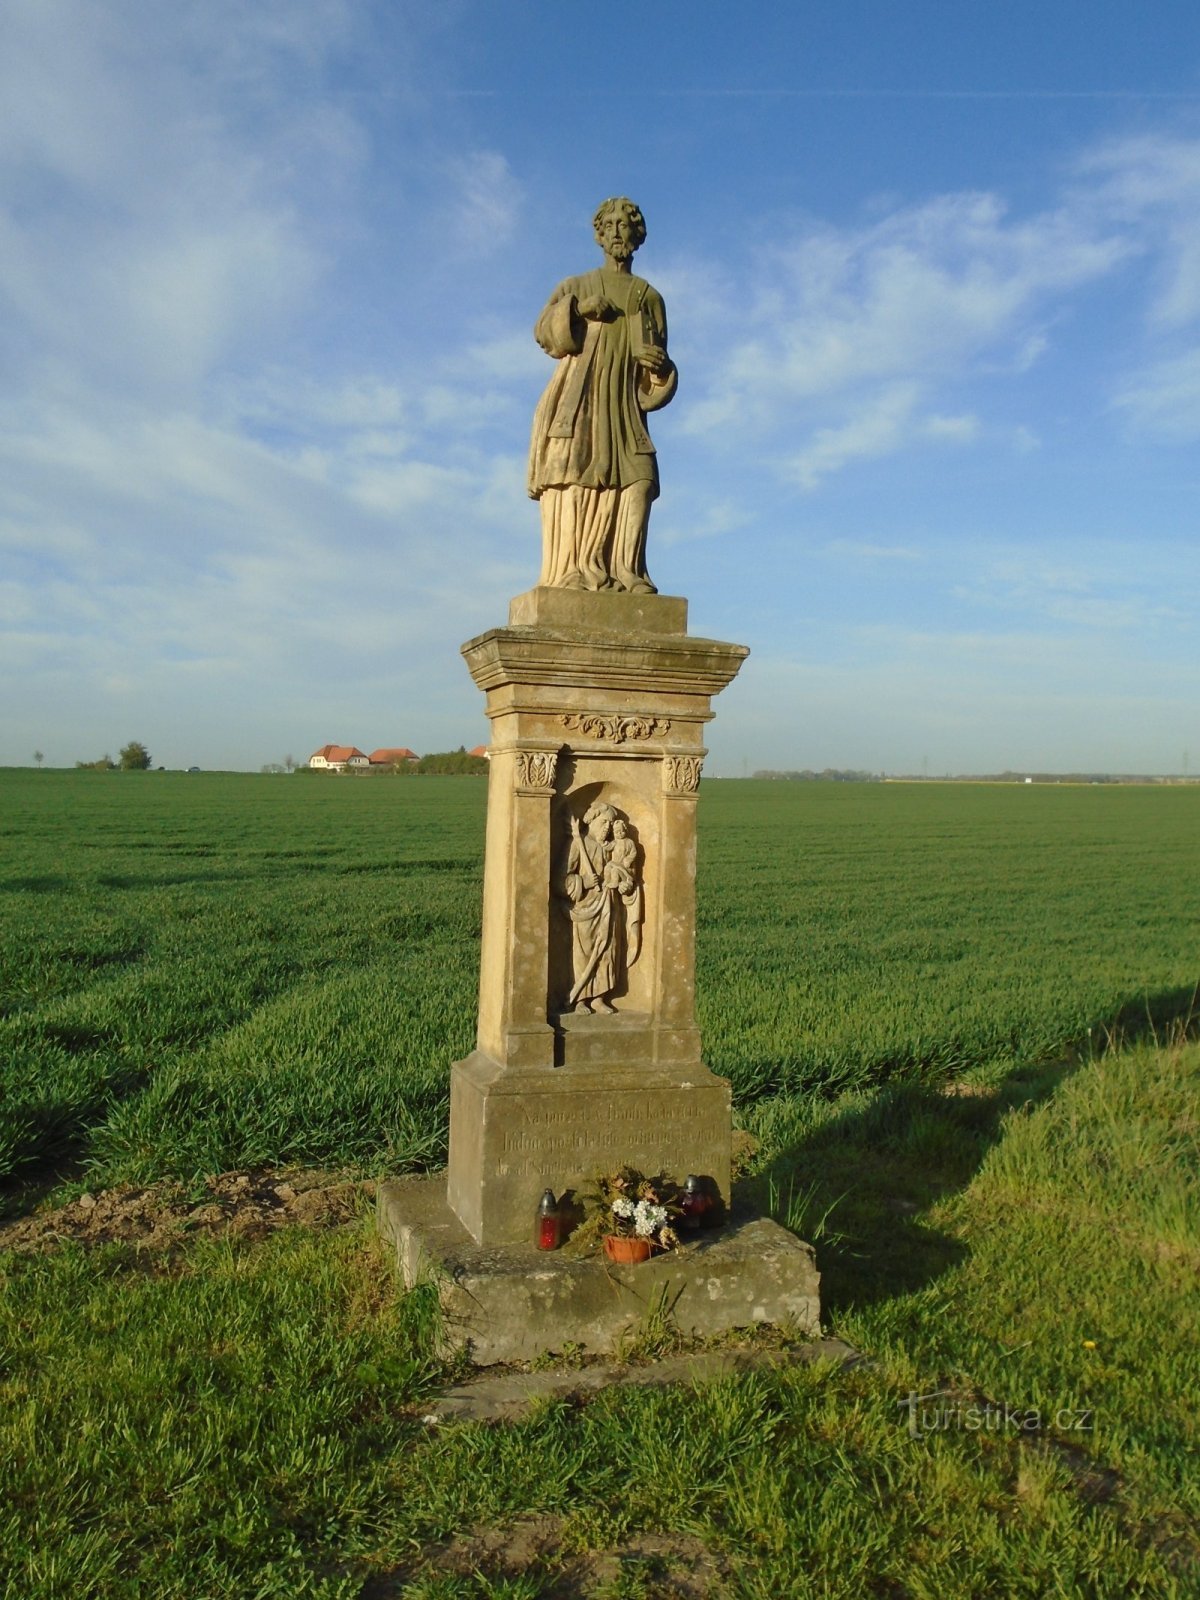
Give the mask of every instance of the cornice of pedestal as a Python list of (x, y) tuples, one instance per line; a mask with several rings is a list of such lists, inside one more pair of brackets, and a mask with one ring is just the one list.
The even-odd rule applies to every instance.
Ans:
[(465, 643), (461, 650), (475, 683), (485, 692), (513, 684), (538, 685), (550, 688), (583, 688), (714, 696), (733, 679), (749, 652), (747, 646), (668, 633), (609, 633), (578, 627), (512, 626), (491, 630)]

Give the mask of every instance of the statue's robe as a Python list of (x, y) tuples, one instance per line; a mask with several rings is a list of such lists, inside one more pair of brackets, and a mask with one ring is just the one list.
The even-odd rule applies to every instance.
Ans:
[[(586, 836), (572, 843), (565, 884), (572, 925), (573, 984), (567, 1004), (604, 1000), (620, 985), (626, 974), (625, 934), (623, 912), (638, 904), (639, 889), (629, 863), (612, 861), (612, 844)], [(585, 872), (595, 880), (591, 887), (584, 885)]]
[[(651, 499), (658, 494), (657, 462), (643, 415), (668, 403), (677, 389), (677, 373), (670, 362), (657, 376), (637, 365), (634, 352), (651, 344), (666, 351), (667, 333), (665, 308), (661, 296), (644, 279), (605, 268), (565, 280), (555, 290), (535, 326), (536, 341), (559, 362), (534, 415), (527, 487), (532, 498), (539, 499), (545, 489), (573, 486), (599, 490), (618, 490), (636, 482), (649, 482)], [(607, 320), (584, 320), (577, 311), (578, 300), (604, 295), (618, 310)]]

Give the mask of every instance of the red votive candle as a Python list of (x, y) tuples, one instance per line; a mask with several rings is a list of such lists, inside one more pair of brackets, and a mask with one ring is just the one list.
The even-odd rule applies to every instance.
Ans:
[(701, 1180), (697, 1175), (689, 1174), (686, 1179), (684, 1194), (680, 1203), (680, 1208), (685, 1226), (695, 1229), (701, 1226), (712, 1207), (712, 1196), (703, 1186)]
[(540, 1250), (554, 1250), (559, 1247), (561, 1240), (561, 1219), (553, 1191), (548, 1188), (543, 1194), (536, 1213), (535, 1224), (535, 1245)]

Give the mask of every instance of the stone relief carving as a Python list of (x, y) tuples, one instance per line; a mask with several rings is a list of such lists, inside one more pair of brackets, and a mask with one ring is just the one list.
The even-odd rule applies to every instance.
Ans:
[(702, 758), (697, 756), (667, 756), (663, 763), (663, 784), (666, 791), (672, 793), (694, 793), (698, 790), (702, 766)]
[(643, 907), (638, 844), (630, 834), (628, 820), (614, 807), (598, 800), (589, 807), (581, 821), (572, 813), (569, 818), (570, 833), (566, 870), (560, 891), (567, 902), (572, 932), (572, 983), (566, 1006), (578, 1013), (614, 1014), (611, 997), (640, 955)]
[(587, 713), (566, 713), (559, 717), (560, 724), (569, 730), (579, 732), (587, 737), (620, 743), (628, 739), (645, 739), (666, 734), (670, 728), (669, 720), (652, 717), (624, 716), (613, 714)]
[(520, 751), (516, 758), (516, 786), (521, 790), (552, 791), (555, 781), (557, 753), (553, 751)]
[(644, 415), (665, 406), (676, 394), (677, 372), (667, 353), (666, 311), (661, 296), (649, 283), (631, 273), (632, 257), (647, 235), (641, 209), (625, 197), (605, 200), (592, 221), (605, 260), (602, 268), (565, 280), (554, 290), (535, 327), (535, 339), (558, 364), (534, 415), (527, 492), (540, 502), (543, 546), (540, 586), (657, 593), (646, 572), (645, 549), (650, 506), (660, 491), (656, 458)]

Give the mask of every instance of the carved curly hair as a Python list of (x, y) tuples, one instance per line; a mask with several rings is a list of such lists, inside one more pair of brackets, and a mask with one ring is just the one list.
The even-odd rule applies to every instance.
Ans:
[(617, 819), (619, 814), (615, 808), (607, 803), (597, 800), (586, 811), (583, 820), (585, 825), (590, 827), (593, 822), (599, 820), (606, 820), (611, 826)]
[(625, 196), (607, 198), (598, 208), (593, 219), (593, 229), (598, 242), (602, 242), (601, 227), (611, 209), (618, 207), (624, 208), (636, 231), (635, 250), (645, 241), (647, 231), (644, 217), (639, 207)]

